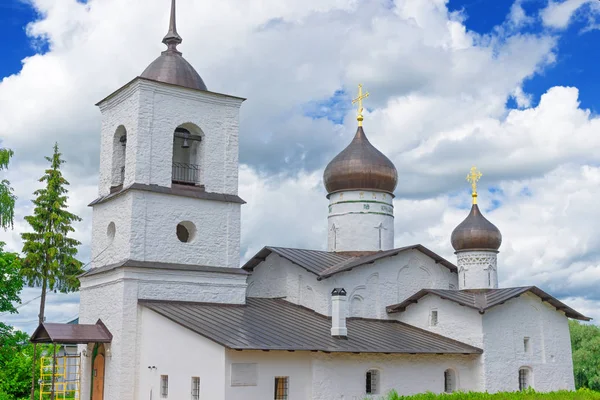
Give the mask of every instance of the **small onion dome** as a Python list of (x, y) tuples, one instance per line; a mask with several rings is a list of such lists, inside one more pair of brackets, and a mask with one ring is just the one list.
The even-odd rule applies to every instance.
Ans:
[(451, 243), (456, 251), (471, 250), (486, 250), (497, 251), (501, 245), (502, 241), (502, 235), (498, 228), (484, 217), (481, 213), (477, 204), (473, 204), (470, 212), (466, 219), (457, 226), (452, 233), (451, 238)]
[(371, 144), (364, 133), (362, 126), (359, 126), (351, 143), (328, 164), (324, 172), (324, 184), (329, 194), (344, 190), (375, 190), (393, 193), (397, 184), (397, 171), (393, 163), (382, 153)]
[(141, 75), (142, 78), (150, 79), (156, 81), (172, 84), (194, 89), (207, 90), (207, 88), (201, 77), (192, 66), (182, 56), (180, 52), (166, 50), (147, 67)]

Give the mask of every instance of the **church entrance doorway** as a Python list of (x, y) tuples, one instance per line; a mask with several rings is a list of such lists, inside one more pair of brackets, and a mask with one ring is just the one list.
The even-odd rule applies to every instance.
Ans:
[(103, 400), (104, 384), (105, 360), (105, 354), (104, 345), (100, 343), (95, 345), (92, 361), (92, 387), (91, 400)]

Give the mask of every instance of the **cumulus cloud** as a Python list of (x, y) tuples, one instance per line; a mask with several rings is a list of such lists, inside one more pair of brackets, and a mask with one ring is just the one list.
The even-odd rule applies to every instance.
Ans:
[[(327, 203), (320, 176), (327, 162), (351, 140), (356, 124), (349, 102), (359, 81), (371, 92), (365, 114), (365, 129), (371, 141), (395, 162), (400, 176), (396, 202), (396, 246), (421, 243), (454, 260), (448, 236), (466, 214), (469, 200), (463, 176), (474, 163), (484, 171), (484, 184), (496, 189), (480, 198), (504, 236), (500, 272), (503, 285), (536, 284), (589, 306), (600, 300), (589, 294), (589, 282), (598, 282), (600, 260), (594, 238), (599, 234), (582, 208), (595, 197), (597, 155), (591, 150), (597, 143), (598, 119), (579, 107), (577, 88), (549, 88), (537, 105), (522, 89), (524, 81), (552, 66), (558, 51), (556, 35), (521, 33), (518, 28), (531, 22), (517, 0), (503, 25), (484, 36), (466, 29), (462, 12), (449, 12), (445, 0), (377, 1), (359, 2), (352, 0), (260, 1), (223, 0), (218, 2), (179, 0), (178, 28), (185, 42), (179, 48), (200, 73), (210, 90), (248, 97), (242, 108), (240, 140), (240, 194), (248, 203), (242, 210), (242, 261), (265, 245), (325, 248)], [(58, 141), (68, 162), (64, 173), (71, 182), (70, 208), (85, 219), (77, 228), (77, 237), (83, 242), (81, 258), (89, 260), (91, 212), (86, 205), (95, 197), (98, 167), (100, 115), (93, 104), (140, 73), (164, 48), (160, 42), (168, 23), (164, 2), (143, 0), (120, 1), (32, 0), (41, 18), (27, 27), (33, 41), (47, 41), (49, 51), (23, 60), (23, 69), (0, 82), (0, 138), (17, 153), (8, 175), (19, 197), (15, 230), (0, 234), (11, 250), (21, 250), (20, 233), (28, 228), (21, 217), (31, 213), (30, 198), (54, 141)], [(37, 308), (34, 301), (8, 322), (31, 330)], [(49, 312), (51, 320), (67, 319), (76, 307), (65, 313)], [(75, 304), (77, 296), (51, 298), (51, 302)], [(506, 109), (508, 98), (513, 97), (520, 109)], [(26, 290), (22, 299), (35, 298), (36, 290)], [(581, 196), (566, 195), (577, 187)]]
[(540, 14), (542, 21), (545, 26), (557, 29), (563, 29), (567, 27), (576, 13), (584, 8), (584, 6), (589, 5), (589, 13), (599, 11), (595, 3), (598, 3), (594, 0), (571, 0), (557, 1), (549, 0), (547, 7), (542, 10)]

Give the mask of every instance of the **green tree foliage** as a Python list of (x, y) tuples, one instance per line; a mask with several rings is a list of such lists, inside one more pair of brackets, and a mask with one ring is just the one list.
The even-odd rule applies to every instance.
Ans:
[[(0, 180), (0, 225), (3, 229), (12, 228), (14, 217), (14, 210), (16, 198), (13, 193), (13, 191), (8, 180)], [(12, 150), (3, 148), (0, 148), (0, 171), (6, 169), (13, 154)]]
[(23, 285), (23, 280), (20, 274), (20, 260), (17, 253), (4, 252), (4, 243), (0, 241), (0, 277), (3, 279), (0, 279), (0, 313), (7, 312), (16, 313), (17, 311), (13, 303), (20, 303), (19, 293), (21, 292)]
[(37, 196), (34, 201), (34, 215), (24, 217), (34, 231), (20, 235), (24, 241), (23, 251), (24, 255), (21, 271), (28, 285), (42, 288), (39, 319), (40, 324), (44, 321), (46, 290), (65, 293), (76, 291), (79, 286), (78, 275), (84, 272), (80, 261), (76, 259), (77, 249), (80, 242), (68, 236), (75, 231), (71, 223), (82, 220), (77, 216), (67, 211), (67, 190), (68, 182), (62, 175), (60, 168), (64, 162), (61, 157), (56, 143), (53, 155), (45, 158), (50, 162), (50, 166), (40, 180), (47, 186), (33, 193)]
[(569, 321), (570, 327), (572, 348), (574, 369), (575, 382), (577, 388), (588, 388), (594, 390), (600, 391), (600, 327), (595, 325), (583, 324), (576, 321)]

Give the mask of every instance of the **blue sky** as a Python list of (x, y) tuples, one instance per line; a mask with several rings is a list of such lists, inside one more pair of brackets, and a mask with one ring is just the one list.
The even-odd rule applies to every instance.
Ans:
[[(395, 163), (400, 177), (396, 195), (396, 247), (421, 243), (450, 260), (455, 259), (448, 235), (465, 216), (471, 200), (465, 176), (473, 163), (483, 171), (479, 202), (487, 218), (500, 228), (505, 239), (500, 255), (502, 285), (509, 286), (536, 284), (600, 320), (600, 294), (589, 289), (600, 284), (600, 227), (595, 223), (600, 217), (596, 199), (600, 196), (600, 67), (600, 29), (587, 29), (600, 14), (588, 0), (449, 0), (446, 11), (441, 0), (219, 0), (179, 0), (181, 13), (178, 28), (184, 39), (180, 49), (212, 90), (246, 97), (240, 119), (240, 196), (249, 202), (242, 211), (242, 259), (248, 258), (265, 245), (323, 249), (326, 243), (326, 200), (321, 178), (324, 167), (349, 141), (357, 128), (351, 101), (359, 82), (372, 94), (365, 103), (365, 129), (370, 140)], [(0, 143), (16, 151), (7, 175), (19, 198), (15, 230), (0, 233), (9, 250), (21, 250), (20, 233), (29, 230), (22, 217), (31, 213), (30, 198), (52, 145), (58, 140), (66, 160), (65, 175), (71, 183), (70, 206), (84, 221), (76, 227), (76, 236), (82, 243), (81, 258), (89, 257), (92, 213), (87, 205), (97, 196), (100, 113), (93, 104), (136, 76), (158, 55), (167, 23), (166, 0), (92, 0), (85, 7), (74, 0), (0, 0)], [(62, 323), (77, 313), (77, 297), (51, 296), (51, 318)], [(572, 14), (561, 9), (554, 16), (571, 15), (568, 23), (553, 25), (541, 16), (552, 5), (585, 3)], [(36, 305), (34, 301), (12, 320), (15, 325), (29, 330), (35, 325)], [(524, 10), (525, 20), (516, 28), (509, 22), (516, 5)], [(521, 90), (532, 102), (518, 105), (511, 93)], [(35, 20), (36, 43), (27, 36), (27, 25)], [(39, 289), (25, 289), (23, 301), (39, 296)], [(302, 205), (303, 213), (290, 212), (290, 200)], [(22, 71), (22, 60), (36, 54), (46, 54), (27, 61)], [(29, 4), (35, 4), (45, 12), (39, 15)], [(343, 31), (360, 30), (350, 38)]]

